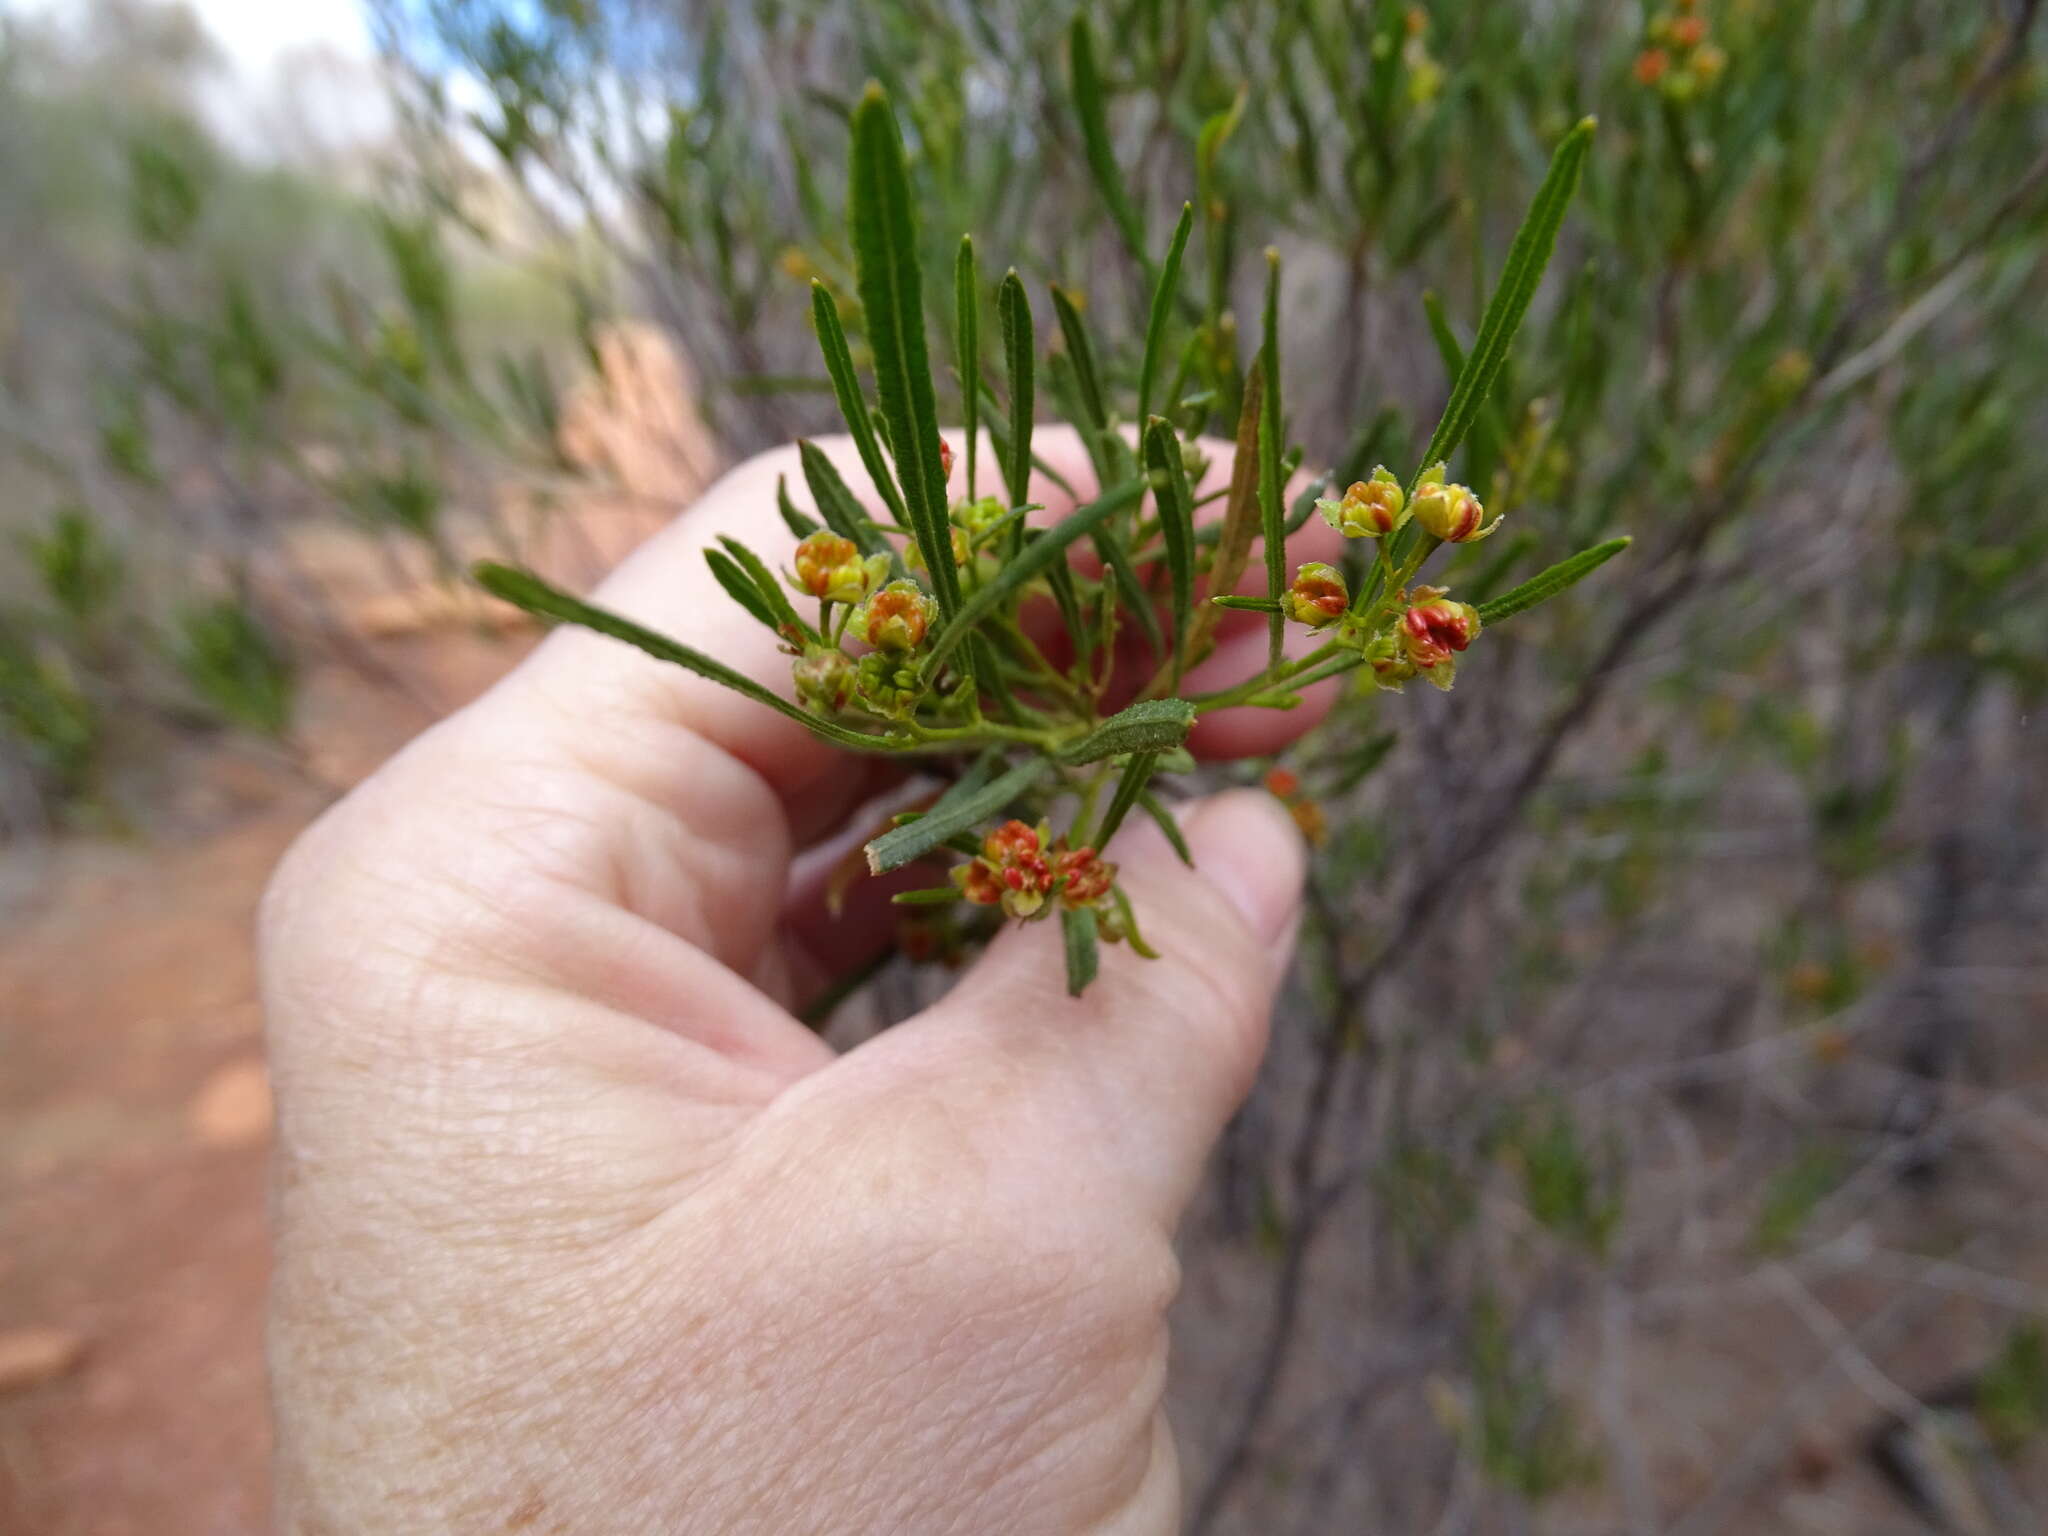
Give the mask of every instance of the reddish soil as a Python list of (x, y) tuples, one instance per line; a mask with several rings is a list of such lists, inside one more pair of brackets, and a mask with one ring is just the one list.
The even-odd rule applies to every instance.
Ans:
[[(254, 912), (270, 869), (297, 831), (431, 718), (480, 691), (531, 643), (525, 630), (491, 637), (460, 621), (444, 596), (375, 592), (357, 551), (314, 537), (299, 552), (403, 686), (370, 681), (354, 666), (318, 666), (305, 681), (291, 752), (223, 737), (158, 743), (122, 767), (121, 815), (142, 828), (120, 836), (70, 832), (18, 857), (0, 914), (0, 1389), (0, 1533), (42, 1536), (235, 1536), (267, 1530), (267, 1424), (260, 1334), (267, 1259), (262, 1193), (270, 1120), (250, 939)], [(652, 515), (645, 502), (574, 531), (575, 554), (541, 561), (573, 581), (646, 533)]]

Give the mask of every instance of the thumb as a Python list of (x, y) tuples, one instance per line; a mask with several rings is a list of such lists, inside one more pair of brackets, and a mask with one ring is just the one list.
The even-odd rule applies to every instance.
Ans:
[(1133, 824), (1109, 849), (1146, 940), (1161, 958), (1147, 961), (1124, 944), (1102, 946), (1100, 976), (1078, 1000), (1066, 994), (1062, 940), (1057, 920), (1007, 928), (968, 975), (937, 1005), (895, 1032), (898, 1046), (961, 1068), (982, 1083), (1001, 1082), (999, 1115), (1014, 1131), (1085, 1165), (1075, 1170), (1093, 1189), (1110, 1180), (1170, 1228), (1191, 1196), (1212, 1145), (1249, 1090), (1265, 1048), (1274, 993), (1284, 973), (1299, 915), (1306, 858), (1300, 834), (1284, 811), (1264, 793), (1246, 790), (1217, 795), (1184, 811), (1180, 820), (1195, 866), (1187, 868), (1149, 820)]

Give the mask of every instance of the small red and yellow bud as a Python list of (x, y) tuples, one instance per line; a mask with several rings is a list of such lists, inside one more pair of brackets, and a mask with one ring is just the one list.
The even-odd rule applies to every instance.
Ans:
[(792, 584), (798, 591), (823, 600), (850, 604), (861, 601), (887, 567), (886, 556), (873, 556), (863, 560), (853, 541), (824, 529), (806, 536), (797, 546)]
[(849, 627), (855, 636), (882, 651), (900, 654), (913, 651), (923, 643), (936, 612), (932, 599), (914, 582), (906, 579), (891, 582), (873, 595), (853, 616)]
[(999, 905), (1012, 918), (1029, 919), (1042, 913), (1060, 875), (1047, 855), (1048, 831), (1014, 819), (990, 832), (984, 839), (981, 855), (953, 868), (952, 878), (966, 900), (979, 905)]
[(1093, 847), (1059, 851), (1055, 858), (1055, 869), (1060, 885), (1060, 897), (1063, 905), (1072, 910), (1090, 906), (1109, 898), (1118, 866), (1102, 859)]
[(1327, 523), (1346, 538), (1378, 538), (1395, 532), (1405, 524), (1410, 514), (1400, 482), (1383, 466), (1379, 466), (1369, 480), (1353, 483), (1340, 498), (1319, 498), (1316, 505)]
[(1282, 597), (1282, 609), (1288, 618), (1314, 628), (1321, 628), (1342, 619), (1349, 605), (1349, 594), (1342, 575), (1335, 567), (1319, 562), (1311, 562), (1300, 567), (1292, 583)]
[(1268, 771), (1263, 780), (1263, 785), (1267, 792), (1280, 799), (1287, 800), (1299, 794), (1301, 788), (1298, 776), (1289, 770), (1277, 767)]
[(816, 647), (806, 651), (794, 664), (793, 674), (796, 693), (801, 702), (816, 713), (829, 716), (842, 712), (852, 703), (858, 685), (857, 668), (853, 660), (837, 649)]
[(1653, 87), (1661, 81), (1670, 68), (1670, 56), (1664, 49), (1652, 47), (1644, 50), (1637, 55), (1633, 67), (1634, 77), (1639, 84)]
[(954, 452), (950, 444), (942, 438), (939, 445), (939, 454), (943, 481), (949, 482), (952, 474), (955, 460)]
[(1500, 525), (1500, 517), (1486, 524), (1483, 504), (1469, 488), (1444, 480), (1445, 465), (1439, 464), (1427, 471), (1418, 487), (1412, 510), (1415, 519), (1427, 532), (1446, 542), (1456, 543), (1475, 542), (1488, 536)]

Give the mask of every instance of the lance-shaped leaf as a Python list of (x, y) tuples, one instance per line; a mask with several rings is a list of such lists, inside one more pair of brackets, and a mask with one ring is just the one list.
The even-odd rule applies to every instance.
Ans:
[(1438, 424), (1419, 464), (1425, 467), (1446, 459), (1469, 431), (1505, 363), (1510, 345), (1539, 285), (1587, 155), (1595, 124), (1591, 117), (1583, 119), (1558, 146), (1548, 172), (1512, 244), (1498, 282)]
[(1028, 297), (1016, 270), (1011, 269), (999, 287), (997, 299), (998, 320), (1002, 335), (1009, 389), (1008, 441), (1003, 457), (1003, 472), (1012, 505), (1027, 502), (1034, 414), (1034, 329)]
[(1182, 745), (1196, 720), (1196, 706), (1182, 699), (1160, 699), (1137, 702), (1097, 725), (1085, 737), (1061, 750), (1060, 761), (1074, 766), (1134, 752), (1160, 753)]
[(1072, 998), (1081, 996), (1098, 975), (1099, 959), (1097, 913), (1091, 908), (1061, 909), (1061, 919), (1068, 993)]
[(955, 332), (957, 363), (961, 389), (965, 446), (964, 483), (969, 500), (976, 496), (980, 389), (979, 336), (980, 302), (978, 268), (971, 236), (962, 235), (955, 264), (955, 291), (956, 311)]
[(771, 631), (780, 629), (778, 617), (752, 582), (730, 557), (716, 549), (704, 549), (703, 555), (715, 578), (731, 598)]
[(887, 749), (895, 744), (887, 739), (843, 727), (810, 714), (741, 673), (692, 648), (557, 589), (531, 573), (487, 561), (474, 568), (475, 580), (494, 596), (536, 615), (584, 627), (631, 645), (660, 660), (676, 664), (780, 712), (826, 740), (842, 746), (864, 750)]
[(1106, 846), (1115, 835), (1145, 789), (1159, 762), (1159, 753), (1142, 750), (1131, 755), (1100, 827), (1093, 836), (1097, 848)]
[(799, 617), (782, 584), (762, 559), (743, 543), (727, 535), (719, 535), (719, 541), (725, 551), (757, 588), (775, 617), (775, 626), (787, 633), (800, 634), (810, 633), (809, 628)]
[(964, 778), (950, 788), (923, 816), (877, 837), (865, 846), (870, 870), (878, 875), (903, 866), (1004, 811), (1017, 797), (1037, 782), (1052, 766), (1044, 757), (1031, 757), (986, 783)]
[(1226, 610), (1274, 614), (1284, 612), (1281, 601), (1269, 598), (1234, 594), (1223, 594), (1210, 599), (1211, 606)]
[(805, 439), (798, 442), (801, 467), (814, 502), (827, 527), (842, 537), (852, 540), (864, 555), (878, 553), (893, 554), (893, 548), (840, 475), (835, 465), (816, 445)]
[(1465, 353), (1452, 328), (1443, 306), (1440, 295), (1433, 290), (1425, 290), (1423, 297), (1425, 313), (1431, 334), (1446, 372), (1446, 378), (1454, 383), (1463, 369)]
[(893, 520), (903, 524), (908, 521), (901, 495), (883, 453), (853, 363), (836, 300), (823, 282), (812, 282), (812, 310), (814, 327), (839, 409), (863, 464)]
[(794, 537), (800, 540), (819, 529), (820, 524), (796, 508), (789, 495), (785, 476), (777, 475), (777, 503), (780, 516)]
[(1075, 102), (1091, 174), (1109, 212), (1134, 256), (1148, 271), (1151, 264), (1139, 215), (1126, 189), (1110, 139), (1102, 84), (1096, 61), (1094, 36), (1084, 11), (1076, 14), (1069, 32), (1069, 52)]
[(1068, 358), (1072, 366), (1085, 426), (1099, 434), (1108, 427), (1108, 412), (1091, 344), (1078, 309), (1071, 296), (1055, 284), (1051, 290), (1056, 315)]
[(1547, 600), (1568, 588), (1629, 546), (1632, 541), (1627, 537), (1620, 537), (1589, 548), (1550, 568), (1498, 597), (1479, 606), (1478, 611), (1482, 624), (1489, 626)]
[[(1284, 451), (1278, 325), (1279, 251), (1269, 248), (1261, 361), (1264, 384), (1258, 439), (1258, 481), (1261, 528), (1269, 598), (1277, 604), (1287, 584), (1285, 564), (1285, 509), (1283, 504), (1281, 459)], [(1269, 620), (1269, 667), (1277, 668), (1282, 661), (1285, 619), (1276, 608)]]
[(1063, 558), (1068, 548), (1079, 539), (1090, 534), (1108, 518), (1138, 500), (1145, 488), (1145, 481), (1136, 480), (1114, 488), (1026, 542), (1020, 552), (1007, 561), (992, 579), (978, 589), (954, 616), (946, 621), (933, 639), (924, 664), (924, 676), (929, 680), (980, 621), (1017, 593), (1024, 585)]
[(1194, 863), (1191, 850), (1177, 821), (1156, 795), (1147, 790), (1138, 795), (1138, 804), (1159, 828), (1184, 864), (1193, 867)]
[(894, 114), (881, 87), (871, 84), (854, 113), (849, 218), (859, 291), (873, 355), (878, 397), (895, 462), (908, 522), (925, 561), (942, 613), (950, 617), (961, 607), (958, 574), (951, 558), (937, 412), (927, 349), (915, 219), (902, 139)]
[(1180, 269), (1193, 222), (1193, 204), (1184, 204), (1153, 294), (1140, 370), (1138, 392), (1138, 419), (1143, 422), (1149, 418), (1153, 389), (1164, 350), (1166, 333), (1173, 309), (1178, 299)]
[[(1245, 382), (1225, 512), (1211, 565), (1210, 594), (1231, 594), (1243, 574), (1259, 524), (1257, 457), (1264, 383), (1263, 365), (1256, 361)], [(1200, 658), (1217, 622), (1218, 610), (1212, 605), (1205, 605), (1196, 611), (1189, 648), (1190, 663)]]
[(1172, 649), (1169, 691), (1177, 693), (1187, 660), (1187, 642), (1193, 607), (1195, 549), (1192, 502), (1181, 445), (1168, 421), (1154, 416), (1147, 424), (1145, 440), (1146, 467), (1151, 475), (1169, 578)]

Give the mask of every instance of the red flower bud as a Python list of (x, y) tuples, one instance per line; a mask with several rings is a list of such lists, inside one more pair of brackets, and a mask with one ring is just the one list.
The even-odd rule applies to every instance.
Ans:
[(864, 596), (870, 582), (870, 571), (860, 557), (857, 546), (850, 540), (825, 530), (819, 530), (805, 537), (798, 545), (795, 555), (795, 587), (814, 597), (845, 603), (857, 602)]
[(1349, 594), (1341, 573), (1327, 563), (1311, 562), (1300, 567), (1293, 582), (1281, 599), (1283, 610), (1289, 618), (1314, 628), (1321, 628), (1343, 617), (1349, 605)]
[(1427, 532), (1448, 543), (1475, 542), (1490, 535), (1499, 524), (1499, 517), (1489, 524), (1484, 523), (1484, 507), (1470, 488), (1443, 480), (1445, 467), (1439, 464), (1425, 474), (1411, 509), (1415, 518)]
[(949, 443), (942, 438), (939, 447), (939, 452), (943, 479), (949, 482), (954, 466), (954, 453)]
[(882, 650), (904, 653), (915, 649), (925, 640), (934, 612), (932, 600), (913, 581), (899, 580), (890, 583), (872, 596), (854, 616), (850, 627), (855, 635)]
[(1060, 852), (1055, 861), (1058, 876), (1062, 880), (1061, 899), (1065, 906), (1076, 909), (1094, 904), (1110, 894), (1116, 874), (1116, 865), (1103, 861), (1091, 846)]
[(1647, 86), (1657, 84), (1667, 72), (1670, 62), (1668, 54), (1662, 48), (1650, 48), (1639, 54), (1634, 62), (1634, 76), (1638, 83)]
[(1398, 480), (1382, 465), (1369, 480), (1352, 483), (1339, 500), (1319, 499), (1316, 505), (1330, 526), (1348, 538), (1377, 538), (1398, 530), (1406, 521), (1408, 515), (1404, 493)]

